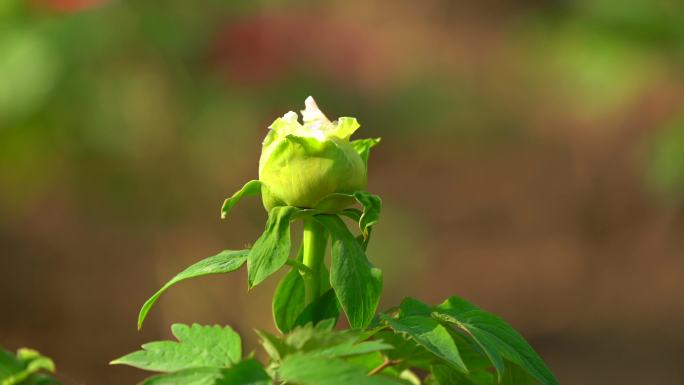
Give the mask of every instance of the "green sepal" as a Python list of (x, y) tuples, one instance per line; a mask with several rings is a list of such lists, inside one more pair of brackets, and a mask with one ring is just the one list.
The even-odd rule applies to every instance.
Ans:
[(352, 328), (365, 328), (373, 320), (379, 301), (382, 288), (382, 273), (370, 263), (361, 245), (349, 231), (342, 220), (337, 215), (315, 215), (314, 218), (326, 227), (332, 237), (332, 257), (330, 275), (330, 282)]
[(175, 276), (169, 281), (142, 305), (138, 318), (138, 329), (141, 329), (144, 321), (151, 308), (162, 294), (172, 286), (180, 282), (188, 279), (206, 275), (225, 273), (231, 272), (241, 267), (246, 262), (249, 251), (248, 249), (236, 251), (225, 250), (216, 255), (209, 257), (190, 266)]
[(349, 194), (341, 193), (331, 194), (319, 202), (316, 207), (316, 210), (321, 213), (329, 213), (336, 214), (336, 212), (330, 212), (329, 208), (339, 206), (341, 202), (345, 201), (348, 205), (354, 202), (359, 203), (364, 210), (359, 210), (355, 208), (346, 208), (338, 213), (350, 218), (359, 224), (359, 228), (361, 232), (364, 249), (368, 243), (372, 226), (378, 222), (382, 206), (382, 201), (380, 197), (365, 191), (357, 191)]
[(240, 190), (236, 192), (230, 197), (224, 200), (224, 202), (221, 208), (221, 219), (225, 219), (229, 214), (233, 207), (245, 196), (252, 196), (260, 194), (262, 185), (260, 181), (256, 180), (251, 180), (244, 185)]
[(358, 222), (363, 236), (366, 242), (370, 235), (370, 228), (378, 222), (382, 206), (382, 201), (379, 196), (363, 191), (358, 191), (353, 194), (355, 199), (362, 205), (363, 209), (362, 214)]
[(290, 222), (305, 210), (290, 206), (278, 206), (271, 210), (263, 233), (251, 248), (247, 257), (248, 279), (248, 287), (252, 288), (280, 269), (287, 261), (291, 251), (290, 226)]
[(360, 155), (367, 170), (370, 151), (369, 150), (381, 142), (381, 138), (367, 138), (363, 139), (354, 140), (350, 142), (355, 151)]
[(242, 353), (241, 339), (238, 333), (228, 326), (222, 327), (217, 325), (211, 326), (175, 324), (170, 329), (179, 342), (171, 341), (160, 341), (143, 344), (142, 349), (114, 360), (109, 364), (124, 364), (145, 370), (161, 372), (172, 372), (192, 368), (212, 367), (227, 368), (240, 361)]

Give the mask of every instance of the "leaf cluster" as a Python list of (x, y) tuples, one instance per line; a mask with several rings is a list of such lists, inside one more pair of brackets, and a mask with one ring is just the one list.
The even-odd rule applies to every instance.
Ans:
[(353, 385), (498, 385), (557, 385), (558, 381), (528, 343), (508, 324), (497, 316), (480, 309), (460, 297), (451, 297), (436, 307), (408, 297), (396, 308), (378, 315), (368, 329), (334, 330), (335, 320), (329, 319), (294, 327), (287, 333), (277, 335), (264, 331), (256, 331), (268, 360), (264, 366), (250, 355), (242, 356), (241, 338), (229, 327), (174, 324), (171, 329), (178, 342), (162, 341), (145, 344), (142, 349), (111, 362), (163, 373), (146, 379), (141, 385), (169, 385), (173, 384), (196, 385), (246, 384)]
[(60, 385), (60, 382), (47, 373), (54, 373), (55, 369), (55, 365), (51, 359), (42, 355), (36, 350), (25, 348), (20, 348), (15, 355), (1, 348), (0, 349), (0, 385)]

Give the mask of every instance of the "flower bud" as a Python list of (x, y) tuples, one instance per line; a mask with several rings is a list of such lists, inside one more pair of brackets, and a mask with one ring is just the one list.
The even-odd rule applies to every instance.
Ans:
[(265, 208), (270, 211), (273, 207), (286, 205), (304, 208), (315, 208), (330, 212), (337, 212), (354, 202), (348, 198), (330, 195), (336, 193), (350, 193), (367, 188), (367, 172), (364, 160), (350, 143), (349, 138), (359, 126), (355, 118), (343, 117), (334, 122), (329, 121), (319, 109), (311, 96), (305, 100), (305, 108), (302, 112), (303, 123), (299, 123), (297, 114), (291, 111), (274, 121), (263, 143), (259, 167), (259, 179), (262, 183), (262, 195)]

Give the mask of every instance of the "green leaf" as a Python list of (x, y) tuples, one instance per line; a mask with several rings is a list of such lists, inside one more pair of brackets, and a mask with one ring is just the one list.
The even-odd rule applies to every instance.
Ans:
[(293, 327), (297, 325), (296, 321), (306, 306), (305, 301), (305, 283), (300, 273), (297, 269), (293, 268), (282, 280), (277, 287), (274, 294), (272, 305), (272, 310), (276, 327), (283, 333), (289, 332)]
[(267, 385), (271, 384), (271, 379), (260, 364), (253, 359), (249, 359), (236, 364), (231, 367), (226, 369), (210, 367), (193, 368), (185, 369), (172, 373), (150, 377), (143, 381), (140, 385)]
[(399, 307), (403, 316), (407, 316), (416, 315), (422, 316), (429, 317), (432, 312), (432, 310), (430, 306), (416, 299), (410, 297), (406, 297), (402, 302)]
[(311, 350), (307, 354), (315, 356), (326, 357), (331, 358), (352, 356), (365, 354), (380, 351), (388, 350), (393, 348), (392, 346), (380, 340), (368, 340), (370, 341), (354, 342), (350, 341), (337, 345), (329, 347)]
[(311, 356), (333, 358), (354, 356), (392, 349), (392, 345), (388, 344), (381, 340), (365, 340), (366, 334), (353, 330), (336, 331), (331, 329), (326, 322), (322, 322), (315, 326), (310, 323), (296, 328), (282, 338), (277, 337), (264, 331), (257, 331), (264, 348), (274, 362), (278, 362), (290, 354), (305, 353)]
[(420, 345), (438, 357), (449, 363), (464, 373), (468, 373), (468, 369), (463, 361), (457, 346), (446, 327), (430, 317), (410, 315), (396, 319), (384, 314), (381, 314), (382, 319), (386, 321), (392, 329), (398, 332), (405, 333)]
[[(50, 372), (54, 372), (55, 368), (53, 361), (49, 358), (42, 355), (36, 350), (26, 348), (22, 348), (18, 350), (16, 357), (12, 354), (0, 348), (0, 385), (5, 385), (26, 384), (28, 380), (32, 382), (40, 378), (36, 373), (43, 371)], [(58, 384), (59, 382), (49, 377), (44, 377), (51, 384)]]
[(523, 369), (518, 366), (511, 363), (507, 362), (505, 374), (499, 384), (502, 385), (537, 385), (535, 379)]
[(368, 162), (370, 153), (370, 149), (376, 145), (381, 142), (381, 138), (368, 138), (364, 139), (355, 140), (350, 142), (355, 151), (361, 156), (367, 169)]
[(224, 219), (228, 216), (231, 210), (239, 201), (242, 197), (246, 196), (250, 196), (257, 195), (261, 193), (261, 182), (257, 180), (251, 180), (244, 185), (241, 189), (225, 200), (221, 208), (221, 218)]
[(223, 377), (214, 384), (216, 385), (270, 385), (272, 382), (270, 377), (259, 362), (253, 359), (249, 359), (241, 362), (228, 369), (223, 370)]
[(438, 319), (452, 324), (470, 336), (481, 348), (493, 364), (501, 380), (505, 370), (505, 359), (509, 360), (523, 368), (538, 381), (543, 385), (557, 385), (558, 381), (539, 356), (520, 334), (502, 319), (490, 313), (483, 311), (461, 298), (457, 297), (451, 297), (441, 304), (435, 307), (433, 316)]
[(32, 374), (29, 378), (29, 384), (22, 383), (22, 385), (62, 385), (62, 383), (53, 377), (49, 375), (41, 373)]
[(225, 368), (229, 367), (240, 360), (242, 352), (240, 336), (230, 327), (192, 325), (174, 324), (171, 329), (173, 334), (180, 342), (168, 341), (153, 342), (142, 345), (143, 350), (137, 351), (124, 356), (111, 362), (111, 364), (123, 364), (150, 371), (169, 372), (192, 368), (211, 367)]
[(359, 219), (359, 225), (364, 239), (368, 239), (371, 226), (372, 226), (378, 222), (382, 206), (382, 202), (379, 196), (363, 191), (358, 191), (354, 193), (354, 198), (362, 205), (363, 209), (362, 215)]
[[(468, 374), (465, 374), (456, 370), (449, 365), (435, 365), (431, 367), (431, 371), (433, 378), (437, 381), (439, 385), (491, 385), (496, 384), (494, 376), (489, 372), (482, 370), (475, 371)], [(509, 385), (515, 385), (513, 384), (506, 384)]]
[[(291, 263), (294, 267), (282, 280), (276, 289), (273, 299), (272, 306), (274, 320), (278, 329), (283, 333), (289, 332), (296, 326), (303, 326), (309, 323), (317, 324), (324, 320), (333, 319), (336, 324), (339, 315), (339, 306), (333, 290), (328, 290), (306, 306), (305, 284), (302, 274), (312, 274), (311, 270), (307, 268), (302, 272), (297, 264)], [(329, 277), (328, 271), (323, 264), (320, 268), (320, 282), (327, 284)], [(304, 253), (302, 248), (296, 261), (301, 261)]]
[(337, 215), (317, 215), (313, 217), (324, 225), (332, 236), (332, 258), (330, 276), (330, 282), (345, 313), (350, 324), (354, 328), (363, 328), (369, 325), (375, 315), (382, 289), (382, 273), (369, 262), (362, 247), (346, 227), (343, 221)]
[(277, 362), (287, 355), (291, 353), (293, 349), (288, 345), (284, 341), (278, 337), (272, 334), (265, 331), (257, 330), (255, 331), (260, 338), (260, 342), (262, 346), (271, 359), (273, 361)]
[(0, 384), (5, 384), (5, 380), (11, 376), (22, 371), (24, 369), (24, 365), (11, 353), (0, 348)]
[(290, 232), (290, 221), (303, 210), (290, 206), (279, 206), (273, 208), (270, 212), (264, 233), (260, 236), (251, 249), (247, 257), (248, 275), (248, 284), (249, 288), (256, 286), (269, 276), (281, 268), (286, 262), (289, 256), (291, 247)]
[(408, 384), (398, 379), (387, 377), (381, 374), (372, 376), (368, 376), (365, 368), (339, 359), (335, 359), (305, 355), (290, 355), (283, 360), (278, 370), (279, 379), (287, 382), (302, 385), (388, 385)]
[(375, 338), (379, 339), (391, 345), (393, 349), (384, 352), (385, 356), (390, 359), (396, 361), (402, 362), (396, 366), (399, 368), (416, 368), (427, 371), (435, 360), (435, 355), (427, 350), (413, 339), (404, 333), (396, 333), (390, 329), (386, 329), (377, 333)]
[(138, 322), (138, 329), (141, 329), (144, 321), (151, 308), (163, 293), (172, 286), (180, 282), (188, 279), (206, 275), (232, 272), (242, 266), (247, 259), (249, 250), (241, 250), (237, 251), (225, 250), (216, 255), (209, 257), (194, 264), (175, 276), (169, 281), (158, 291), (144, 303), (139, 313)]
[(473, 383), (467, 378), (467, 375), (454, 369), (451, 366), (439, 364), (441, 365), (435, 365), (431, 367), (431, 371), (432, 377), (436, 380), (439, 385), (469, 385)]
[(323, 323), (315, 326), (309, 324), (301, 327), (297, 327), (285, 336), (283, 341), (294, 351), (306, 352), (323, 349), (334, 346), (347, 343), (357, 343), (362, 335), (357, 331), (352, 330), (336, 331), (330, 329)]
[(153, 376), (144, 380), (140, 385), (215, 385), (219, 379), (223, 376), (222, 372), (220, 368), (204, 367), (200, 368), (191, 368), (178, 371), (173, 373)]
[(333, 320), (336, 325), (339, 315), (339, 304), (337, 298), (333, 289), (329, 289), (323, 294), (317, 298), (310, 304), (305, 307), (295, 321), (294, 326), (303, 326), (310, 322), (316, 325), (325, 320)]

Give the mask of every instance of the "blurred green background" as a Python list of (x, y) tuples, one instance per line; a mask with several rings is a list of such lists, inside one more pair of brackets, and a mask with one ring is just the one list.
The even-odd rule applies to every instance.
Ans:
[(683, 384), (684, 300), (684, 4), (680, 1), (542, 1), (379, 0), (375, 1), (0, 0), (0, 344), (10, 349), (29, 345), (54, 358), (65, 384), (133, 384), (145, 375), (135, 369), (107, 366), (107, 362), (149, 340), (167, 337), (172, 322), (228, 323), (244, 334), (248, 350), (257, 349), (252, 328), (272, 329), (270, 299), (276, 278), (247, 293), (244, 272), (183, 283), (163, 298), (140, 333), (134, 330), (138, 307), (166, 280), (192, 262), (226, 248), (239, 249), (258, 237), (266, 216), (257, 199), (243, 201), (226, 222), (218, 218), (222, 199), (256, 176), (260, 143), (273, 119), (289, 110), (301, 110), (305, 96), (313, 95), (328, 116), (356, 116), (362, 124), (358, 137), (383, 136), (371, 158), (370, 190), (384, 197), (385, 208), (370, 249), (371, 259), (386, 272), (384, 307), (410, 295), (435, 303), (456, 292), (507, 319), (530, 339), (564, 384)]

